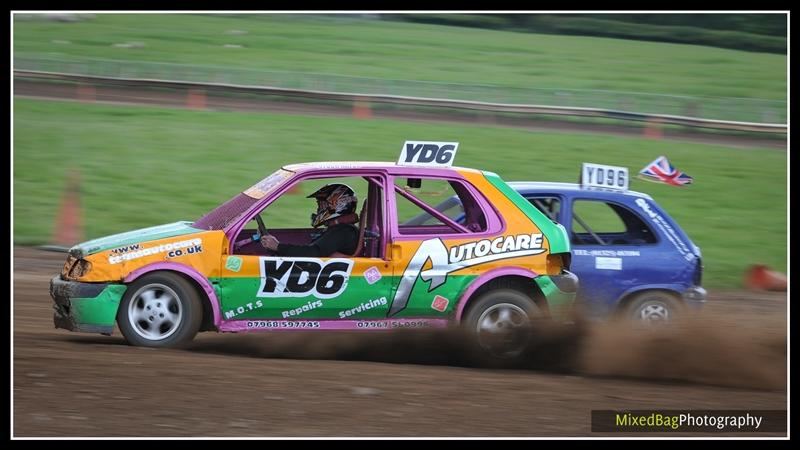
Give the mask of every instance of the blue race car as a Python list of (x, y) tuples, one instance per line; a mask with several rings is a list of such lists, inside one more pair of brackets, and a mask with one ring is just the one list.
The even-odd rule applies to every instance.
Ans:
[(696, 309), (706, 301), (706, 290), (700, 286), (703, 268), (700, 250), (677, 224), (649, 195), (638, 192), (586, 189), (577, 184), (533, 182), (508, 183), (551, 219), (564, 225), (571, 238), (572, 248), (571, 271), (579, 277), (580, 285), (576, 302), (585, 307), (585, 312), (593, 317), (621, 314), (647, 322), (668, 321), (688, 308)]
[[(597, 318), (621, 315), (646, 322), (668, 321), (690, 309), (698, 309), (706, 300), (706, 290), (700, 286), (703, 268), (700, 250), (672, 218), (647, 194), (632, 191), (588, 188), (579, 184), (540, 182), (511, 182), (509, 184), (552, 220), (564, 225), (571, 239), (572, 255), (570, 269), (580, 280), (576, 302), (588, 317)], [(460, 208), (457, 197), (451, 197), (438, 204), (437, 209), (443, 212)], [(421, 215), (410, 220), (421, 224), (431, 218)]]

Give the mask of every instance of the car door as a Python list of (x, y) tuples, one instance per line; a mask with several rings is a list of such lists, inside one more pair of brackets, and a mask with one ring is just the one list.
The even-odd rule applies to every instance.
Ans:
[[(494, 225), (492, 230), (488, 224), (500, 224), (498, 219), (488, 220), (490, 214), (496, 214), (477, 201), (479, 194), (474, 186), (462, 179), (427, 176), (418, 177), (398, 174), (390, 185), (396, 195), (390, 196), (391, 226), (392, 238), (390, 248), (390, 258), (396, 282), (388, 314), (391, 319), (414, 319), (427, 318), (443, 321), (454, 314), (457, 306), (458, 296), (481, 272), (503, 262), (491, 262), (478, 266), (470, 263), (469, 259), (478, 260), (473, 254), (473, 249), (478, 241), (499, 231), (499, 225)], [(458, 259), (464, 266), (457, 270), (448, 270), (449, 262)], [(411, 325), (432, 322), (425, 320), (411, 320)], [(444, 202), (449, 207), (437, 209)], [(468, 251), (460, 251), (464, 246), (470, 247)], [(454, 196), (459, 201), (450, 201)]]
[(600, 197), (574, 197), (564, 211), (572, 241), (572, 269), (580, 279), (579, 301), (588, 308), (590, 314), (605, 315), (614, 310), (623, 293), (640, 286), (666, 280), (661, 272), (665, 257), (669, 258), (662, 249), (658, 236), (645, 219), (631, 208), (624, 200)]
[[(239, 239), (247, 242), (232, 255), (223, 255), (221, 278), (218, 284), (223, 320), (266, 320), (270, 328), (292, 328), (292, 322), (310, 322), (312, 327), (325, 326), (319, 321), (385, 318), (391, 286), (391, 267), (384, 257), (384, 247), (371, 241), (359, 256), (334, 255), (323, 257), (288, 257), (268, 255), (257, 240), (247, 244), (248, 235), (259, 234), (255, 225), (249, 225), (239, 235)], [(369, 194), (365, 202), (359, 202), (359, 227), (365, 227), (364, 239), (382, 235), (385, 219), (383, 212), (383, 179), (377, 174), (364, 174), (365, 183), (360, 195)], [(314, 229), (303, 229), (294, 224), (281, 231), (274, 213), (266, 223), (267, 228), (280, 240), (300, 239), (301, 235), (315, 233)], [(277, 218), (285, 217), (288, 222), (291, 210), (302, 208), (306, 211), (315, 207), (314, 201), (296, 194), (297, 200), (291, 198), (286, 210), (277, 210)], [(331, 181), (323, 177), (307, 180), (317, 187)], [(264, 214), (268, 214), (271, 206), (279, 207), (280, 197), (265, 207)], [(298, 187), (291, 187), (284, 192), (298, 194)]]

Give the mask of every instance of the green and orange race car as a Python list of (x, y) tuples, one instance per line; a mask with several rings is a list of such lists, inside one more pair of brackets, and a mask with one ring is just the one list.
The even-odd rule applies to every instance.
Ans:
[[(577, 291), (577, 277), (568, 271), (571, 245), (564, 228), (544, 215), (494, 173), (451, 166), (458, 143), (405, 142), (398, 163), (354, 162), (305, 163), (285, 166), (193, 222), (177, 222), (96, 239), (72, 247), (61, 274), (52, 278), (50, 292), (55, 304), (55, 327), (76, 331), (111, 334), (116, 323), (129, 344), (170, 348), (190, 341), (198, 331), (369, 330), (462, 325), (475, 332), (476, 343), (496, 354), (520, 352), (517, 330), (530, 326), (532, 317), (565, 318)], [(322, 257), (278, 257), (262, 245), (260, 237), (269, 233), (280, 241), (302, 246), (316, 238), (320, 230), (308, 226), (305, 194), (328, 183), (345, 183), (363, 198), (358, 215), (358, 246), (352, 254), (338, 253)], [(434, 206), (455, 194), (460, 200), (457, 209), (440, 211)], [(420, 222), (420, 214), (430, 215)]]

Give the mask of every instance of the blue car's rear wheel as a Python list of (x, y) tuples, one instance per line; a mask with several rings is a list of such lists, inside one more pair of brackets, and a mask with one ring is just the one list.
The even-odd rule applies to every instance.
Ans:
[(645, 325), (657, 325), (666, 324), (675, 321), (683, 313), (683, 305), (676, 296), (664, 291), (647, 291), (636, 295), (628, 304), (626, 310), (626, 316), (638, 323)]
[(158, 272), (143, 276), (129, 286), (120, 304), (117, 316), (117, 322), (124, 337), (131, 345), (154, 347), (176, 347), (191, 341), (200, 328), (203, 314), (203, 308), (197, 293), (192, 285), (178, 274), (163, 272)]

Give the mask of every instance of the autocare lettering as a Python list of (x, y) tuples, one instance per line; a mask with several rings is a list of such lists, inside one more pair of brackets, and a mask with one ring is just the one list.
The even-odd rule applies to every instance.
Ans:
[(498, 237), (492, 240), (485, 239), (476, 242), (472, 242), (452, 247), (449, 252), (449, 263), (456, 263), (477, 258), (483, 258), (489, 255), (495, 255), (530, 250), (538, 250), (534, 254), (541, 253), (542, 241), (542, 234), (537, 234), (510, 236), (504, 236)]
[[(542, 248), (543, 238), (541, 233), (510, 236), (501, 236), (491, 240), (487, 239), (463, 244), (450, 248), (449, 252), (444, 243), (440, 238), (429, 239), (422, 242), (406, 268), (401, 279), (389, 310), (389, 316), (395, 315), (406, 308), (411, 293), (418, 278), (430, 283), (428, 292), (432, 291), (446, 282), (449, 273), (465, 268), (498, 260), (541, 254), (546, 250)], [(429, 259), (431, 263), (431, 267), (423, 272), (422, 268)]]
[(258, 297), (303, 297), (311, 295), (317, 298), (332, 298), (338, 296), (346, 287), (352, 268), (353, 260), (338, 258), (325, 261), (313, 258), (282, 258), (260, 257), (261, 285), (257, 294)]

